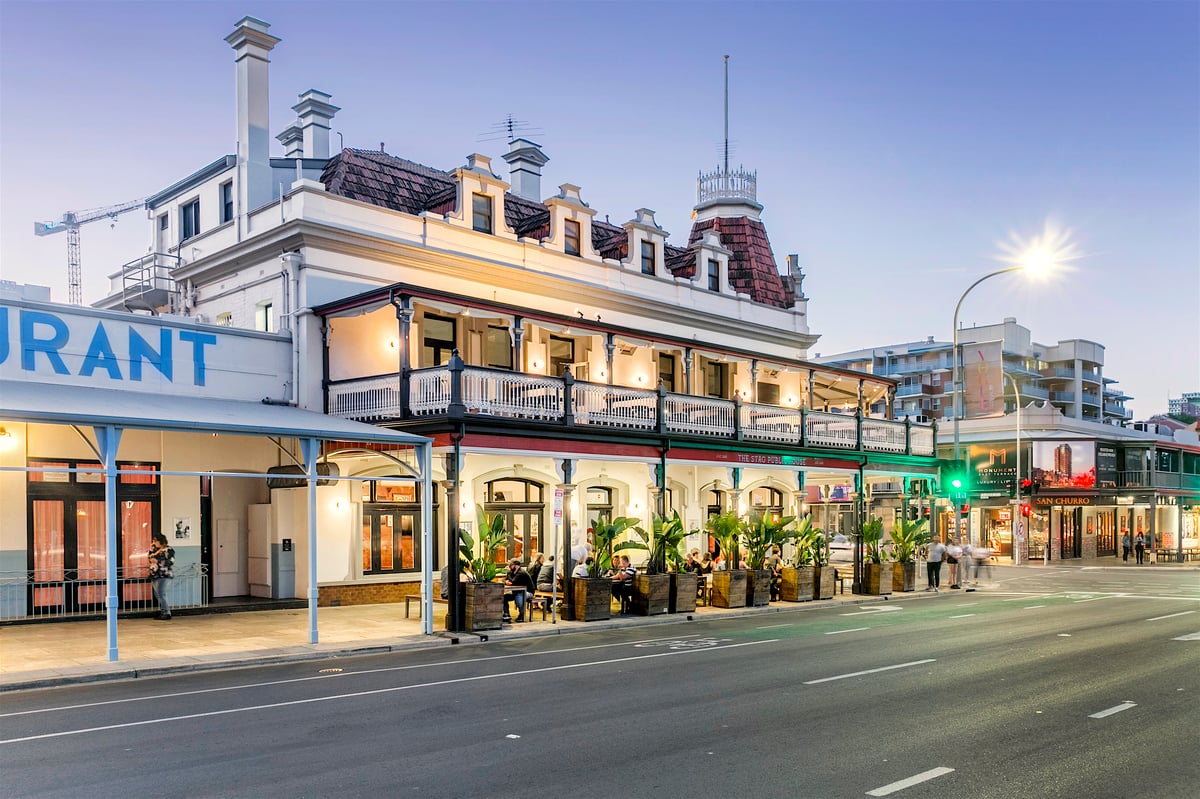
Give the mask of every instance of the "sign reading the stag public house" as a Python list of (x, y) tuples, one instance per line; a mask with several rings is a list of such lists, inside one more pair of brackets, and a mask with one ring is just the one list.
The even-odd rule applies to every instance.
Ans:
[(57, 305), (5, 301), (0, 304), (0, 380), (82, 386), (171, 395), (259, 401), (265, 397), (279, 398), (287, 395), (291, 365), (290, 341), (282, 336), (198, 324), (191, 321)]

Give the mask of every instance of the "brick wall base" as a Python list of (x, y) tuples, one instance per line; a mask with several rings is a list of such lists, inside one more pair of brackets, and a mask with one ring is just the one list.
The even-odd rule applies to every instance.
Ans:
[[(318, 586), (318, 607), (343, 606), (402, 602), (406, 595), (420, 595), (420, 582), (404, 582), (402, 583), (371, 583), (367, 584)], [(439, 582), (434, 580), (434, 596), (439, 596), (440, 587)]]

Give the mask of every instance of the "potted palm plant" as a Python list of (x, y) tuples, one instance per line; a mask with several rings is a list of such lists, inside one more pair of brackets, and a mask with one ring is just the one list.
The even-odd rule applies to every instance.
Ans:
[(895, 592), (915, 592), (916, 576), (916, 556), (919, 549), (930, 541), (930, 535), (926, 529), (924, 520), (914, 521), (903, 520), (898, 522), (889, 534), (891, 541), (891, 554), (893, 563), (892, 587)]
[(832, 597), (833, 585), (833, 570), (827, 568), (823, 570), (829, 585), (829, 597), (821, 597), (817, 576), (824, 561), (824, 535), (821, 529), (814, 526), (811, 514), (806, 514), (798, 523), (792, 538), (795, 548), (791, 562), (782, 569), (781, 578), (781, 600), (792, 602), (799, 602)]
[[(644, 570), (635, 576), (632, 600), (632, 612), (639, 615), (655, 615), (670, 612), (671, 602), (672, 575), (668, 573), (670, 556), (677, 553), (685, 537), (682, 521), (677, 512), (670, 518), (655, 517), (649, 532), (640, 526), (630, 528), (633, 538), (616, 545), (614, 551), (636, 550), (647, 551), (649, 555)], [(695, 583), (691, 585), (694, 608)]]
[(706, 528), (716, 541), (725, 560), (725, 569), (712, 573), (713, 587), (712, 604), (717, 607), (730, 608), (744, 607), (746, 603), (747, 572), (738, 568), (740, 543), (744, 524), (734, 512), (727, 512), (722, 514), (711, 516), (706, 524)]
[(614, 549), (617, 539), (630, 529), (638, 524), (638, 520), (626, 517), (619, 517), (610, 521), (598, 516), (591, 524), (594, 547), (593, 562), (589, 569), (587, 578), (572, 578), (572, 587), (576, 621), (604, 620), (611, 618), (612, 581), (609, 575), (612, 570)]
[(501, 569), (496, 556), (502, 549), (507, 540), (504, 515), (496, 514), (489, 520), (481, 507), (477, 507), (479, 541), (477, 546), (469, 531), (460, 529), (459, 556), (462, 567), (468, 574), (469, 580), (465, 586), (465, 626), (468, 631), (501, 628), (504, 611), (504, 584), (494, 581)]
[(872, 595), (888, 595), (892, 593), (892, 564), (886, 560), (886, 546), (883, 541), (883, 526), (882, 519), (878, 517), (871, 517), (861, 524), (859, 535), (863, 543), (864, 561), (864, 591)]
[(746, 561), (749, 570), (747, 580), (747, 606), (764, 606), (769, 603), (773, 576), (772, 570), (766, 567), (766, 558), (776, 545), (782, 550), (783, 545), (793, 539), (793, 532), (787, 528), (795, 519), (789, 516), (778, 519), (772, 519), (764, 515), (754, 519), (744, 527), (743, 539), (747, 552)]

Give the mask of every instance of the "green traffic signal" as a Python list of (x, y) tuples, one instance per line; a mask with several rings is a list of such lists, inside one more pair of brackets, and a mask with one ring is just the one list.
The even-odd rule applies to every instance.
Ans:
[(962, 479), (958, 477), (954, 477), (951, 481), (951, 487), (957, 490), (962, 488), (963, 484)]

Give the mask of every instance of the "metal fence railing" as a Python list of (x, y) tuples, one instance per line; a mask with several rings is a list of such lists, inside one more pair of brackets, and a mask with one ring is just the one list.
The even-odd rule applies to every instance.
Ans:
[[(63, 619), (104, 617), (107, 586), (103, 569), (61, 571), (37, 570), (0, 572), (0, 621), (8, 621), (43, 618)], [(172, 609), (206, 607), (209, 599), (206, 567), (200, 564), (192, 564), (176, 571), (168, 586), (167, 599)], [(130, 614), (151, 611), (157, 608), (148, 574), (145, 568), (118, 569), (117, 593), (119, 613)]]

